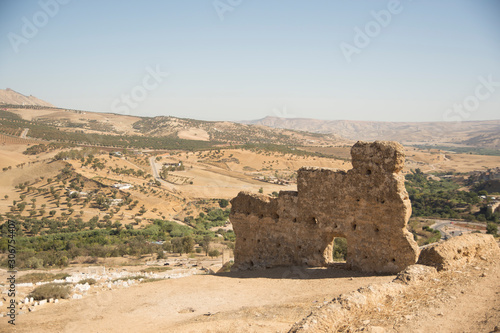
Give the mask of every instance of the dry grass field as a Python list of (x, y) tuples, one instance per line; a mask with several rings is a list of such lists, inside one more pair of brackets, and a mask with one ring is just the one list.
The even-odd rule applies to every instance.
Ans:
[[(121, 210), (112, 220), (126, 224), (134, 222), (137, 217), (141, 220), (156, 218), (178, 219), (187, 216), (186, 212), (190, 210), (196, 216), (201, 210), (201, 206), (193, 210), (187, 208), (188, 203), (206, 199), (232, 199), (240, 191), (269, 194), (296, 189), (295, 178), (296, 170), (303, 166), (325, 167), (340, 170), (347, 170), (352, 168), (348, 159), (349, 148), (318, 148), (319, 151), (332, 157), (305, 156), (272, 152), (261, 150), (223, 149), (194, 152), (174, 152), (158, 155), (144, 154), (121, 157), (109, 156), (107, 152), (94, 156), (104, 163), (103, 169), (86, 166), (78, 159), (56, 162), (50, 162), (57, 151), (35, 155), (26, 155), (22, 153), (29, 145), (21, 142), (6, 143), (0, 146), (0, 168), (11, 168), (0, 173), (0, 184), (3, 196), (7, 195), (9, 200), (1, 199), (0, 206), (3, 211), (7, 211), (13, 200), (19, 200), (19, 191), (13, 187), (22, 182), (29, 182), (36, 187), (44, 186), (49, 187), (41, 178), (54, 177), (66, 163), (70, 164), (76, 173), (103, 187), (101, 191), (109, 194), (113, 184), (121, 183), (132, 184), (133, 188), (119, 191), (130, 196), (139, 203), (131, 210)], [(457, 154), (439, 151), (426, 151), (415, 148), (407, 148), (407, 161), (405, 170), (420, 168), (425, 172), (440, 172), (444, 171), (465, 172), (488, 169), (500, 165), (500, 157), (479, 155)], [(152, 171), (148, 160), (154, 158), (157, 170), (161, 170), (163, 163), (183, 163), (184, 171), (170, 171), (160, 187), (152, 186)], [(37, 206), (46, 205), (46, 210), (57, 210), (56, 216), (68, 209), (63, 205), (56, 207), (53, 201), (46, 196), (36, 195)], [(96, 215), (103, 217), (106, 213), (94, 208), (77, 205), (72, 209), (79, 213), (78, 217), (86, 219)], [(132, 173), (116, 173), (117, 169), (143, 172), (144, 176), (137, 176)], [(146, 212), (138, 216), (139, 211), (144, 205)], [(62, 186), (59, 193), (64, 197), (65, 193)], [(274, 184), (280, 180), (285, 180), (282, 185)]]

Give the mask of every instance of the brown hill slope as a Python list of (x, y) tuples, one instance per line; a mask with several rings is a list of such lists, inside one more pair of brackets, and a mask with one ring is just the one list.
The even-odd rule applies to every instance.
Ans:
[(52, 104), (37, 98), (33, 96), (26, 96), (15, 91), (9, 88), (4, 90), (0, 88), (0, 104), (24, 105), (34, 105), (50, 107), (55, 107)]
[[(342, 145), (349, 142), (335, 135), (311, 133), (301, 131), (271, 128), (266, 126), (250, 125), (224, 121), (207, 121), (167, 116), (143, 117), (106, 113), (43, 107), (32, 108), (24, 106), (6, 105), (4, 110), (15, 114), (25, 120), (42, 125), (46, 125), (57, 128), (61, 131), (113, 135), (131, 135), (149, 137), (167, 137), (200, 141), (211, 141), (220, 144), (243, 144), (247, 143), (260, 144), (318, 146)], [(17, 127), (22, 128), (22, 124), (15, 123)]]
[(161, 136), (176, 135), (180, 138), (189, 139), (235, 143), (259, 143), (280, 144), (303, 145), (329, 145), (343, 142), (344, 140), (338, 136), (334, 135), (317, 134), (300, 131), (274, 128), (266, 126), (254, 125), (249, 125), (225, 121), (206, 121), (173, 117), (158, 116), (153, 118), (143, 118), (139, 121), (133, 124), (133, 128), (143, 134), (150, 136)]

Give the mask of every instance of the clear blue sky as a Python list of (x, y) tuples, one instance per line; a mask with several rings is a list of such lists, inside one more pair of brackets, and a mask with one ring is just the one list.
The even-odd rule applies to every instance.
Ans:
[[(500, 0), (435, 0), (369, 1), (303, 0), (299, 1), (229, 0), (100, 1), (92, 0), (45, 0), (0, 0), (0, 88), (11, 88), (23, 94), (36, 96), (57, 106), (92, 111), (112, 111), (143, 116), (168, 115), (210, 120), (241, 120), (275, 116), (330, 119), (397, 121), (428, 121), (500, 119)], [(157, 69), (170, 74), (154, 80), (148, 73)], [(391, 15), (378, 23), (372, 11)], [(449, 109), (455, 104), (462, 106), (469, 103), (464, 113)], [(486, 87), (478, 77), (496, 82)], [(369, 32), (368, 42), (356, 34)], [(345, 57), (345, 48), (356, 51)], [(132, 95), (132, 100), (126, 103), (124, 95)]]

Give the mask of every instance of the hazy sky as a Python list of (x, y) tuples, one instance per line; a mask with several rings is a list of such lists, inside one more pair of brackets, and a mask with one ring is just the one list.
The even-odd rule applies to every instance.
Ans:
[(210, 120), (240, 120), (276, 116), (308, 118), (395, 121), (442, 121), (500, 119), (500, 0), (467, 0), (360, 1), (308, 0), (295, 1), (235, 0), (106, 1), (88, 0), (0, 0), (0, 88), (11, 88), (23, 94), (36, 96), (57, 106), (92, 111), (106, 111), (144, 116), (168, 115)]

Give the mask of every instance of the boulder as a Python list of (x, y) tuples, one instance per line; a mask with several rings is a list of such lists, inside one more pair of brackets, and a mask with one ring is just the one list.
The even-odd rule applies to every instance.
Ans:
[(500, 248), (492, 235), (481, 234), (477, 233), (470, 233), (455, 237), (444, 242), (432, 244), (422, 249), (419, 257), (418, 264), (435, 267), (438, 271), (443, 270), (447, 270), (462, 267), (477, 260), (498, 260), (500, 257)]

